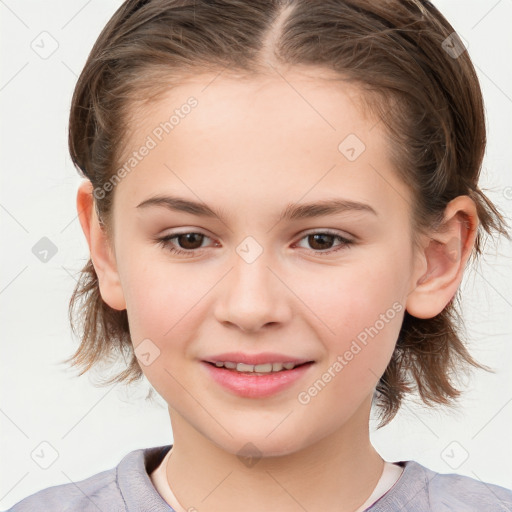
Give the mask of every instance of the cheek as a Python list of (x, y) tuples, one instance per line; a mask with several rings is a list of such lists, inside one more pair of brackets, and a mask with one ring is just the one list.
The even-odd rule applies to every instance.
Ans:
[[(172, 379), (171, 374), (181, 382), (181, 373), (184, 361), (194, 358), (195, 342), (199, 328), (208, 313), (205, 309), (207, 304), (206, 298), (219, 279), (219, 275), (210, 271), (201, 272), (192, 265), (171, 264), (167, 262), (158, 261), (154, 254), (147, 257), (147, 261), (152, 261), (151, 266), (139, 263), (144, 260), (133, 251), (134, 256), (125, 260), (123, 286), (125, 293), (130, 330), (132, 341), (141, 369), (159, 393), (175, 395), (180, 389), (179, 383)], [(146, 359), (141, 355), (150, 353), (150, 364), (145, 365)]]
[(327, 382), (330, 390), (318, 402), (333, 400), (332, 393), (346, 401), (356, 403), (369, 393), (384, 371), (392, 355), (400, 330), (405, 310), (405, 276), (403, 261), (398, 261), (393, 256), (393, 251), (389, 250), (354, 261), (343, 267), (307, 282), (303, 282), (298, 293), (308, 306), (309, 324), (313, 326), (326, 354), (315, 378), (321, 380), (316, 387), (322, 389)]
[(145, 259), (134, 251), (134, 256), (125, 261), (122, 278), (133, 341), (143, 338), (152, 338), (159, 340), (177, 339), (176, 332), (182, 332), (201, 299), (215, 285), (215, 276), (197, 271), (191, 272), (192, 267), (185, 264), (172, 264), (156, 257), (154, 251), (146, 256), (146, 260), (152, 263), (147, 265), (139, 263)]
[[(313, 273), (302, 275), (300, 279), (294, 279), (294, 291), (306, 306), (305, 311), (310, 319), (311, 325), (316, 326), (324, 339), (337, 340), (329, 343), (339, 343), (339, 349), (348, 340), (357, 336), (376, 323), (379, 331), (383, 328), (381, 317), (385, 317), (385, 331), (396, 330), (397, 317), (399, 312), (403, 310), (405, 299), (403, 291), (406, 287), (407, 279), (404, 262), (396, 259), (392, 248), (383, 248), (379, 250), (358, 253), (357, 258), (351, 259), (337, 268), (330, 267)], [(394, 328), (387, 328), (392, 323)]]

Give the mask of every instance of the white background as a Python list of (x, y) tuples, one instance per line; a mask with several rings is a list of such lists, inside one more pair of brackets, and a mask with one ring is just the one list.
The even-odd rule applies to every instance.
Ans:
[[(0, 327), (1, 331), (0, 464), (0, 509), (5, 509), (41, 488), (80, 480), (114, 466), (131, 450), (173, 442), (166, 405), (160, 397), (155, 403), (144, 401), (149, 387), (147, 381), (128, 390), (119, 385), (108, 388), (94, 387), (88, 374), (78, 377), (59, 362), (73, 353), (79, 341), (72, 337), (66, 311), (78, 272), (88, 259), (88, 248), (77, 218), (75, 204), (77, 187), (81, 179), (72, 165), (67, 152), (67, 122), (72, 91), (87, 56), (100, 31), (121, 2), (111, 0), (67, 1), (47, 0), (43, 2), (0, 0), (2, 60), (0, 82), (1, 122), (1, 181), (0, 210), (1, 232)], [(493, 367), (497, 373), (475, 372), (456, 412), (440, 409), (435, 413), (408, 404), (390, 425), (372, 434), (373, 442), (383, 457), (392, 461), (413, 459), (441, 473), (456, 472), (512, 489), (512, 341), (511, 246), (505, 241), (497, 247), (488, 243), (486, 261), (464, 278), (464, 316), (472, 354), (481, 362)], [(512, 126), (512, 71), (510, 67), (512, 0), (436, 0), (436, 4), (467, 43), (483, 87), (489, 126), (489, 141), (481, 182), (489, 197), (509, 218), (512, 208), (511, 140)], [(30, 455), (43, 442), (51, 443), (59, 457), (48, 469), (42, 469)], [(43, 60), (30, 46), (45, 30), (59, 43), (56, 52)], [(45, 264), (33, 255), (32, 248), (43, 237), (47, 237), (58, 247), (56, 255)]]

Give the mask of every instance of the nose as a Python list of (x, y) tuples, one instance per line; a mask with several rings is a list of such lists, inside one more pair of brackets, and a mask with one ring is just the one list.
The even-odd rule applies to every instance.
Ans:
[(234, 265), (219, 287), (214, 310), (217, 320), (224, 324), (237, 327), (244, 332), (255, 332), (272, 325), (280, 325), (286, 322), (291, 317), (290, 303), (291, 293), (279, 275), (279, 271), (268, 259), (265, 252), (254, 261), (249, 263), (237, 255), (233, 260)]

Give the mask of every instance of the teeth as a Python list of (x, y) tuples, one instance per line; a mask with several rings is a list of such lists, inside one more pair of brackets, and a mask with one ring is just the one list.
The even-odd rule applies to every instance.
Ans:
[(268, 363), (253, 365), (242, 363), (237, 363), (228, 361), (224, 362), (218, 361), (214, 363), (216, 367), (223, 367), (229, 369), (234, 369), (239, 372), (264, 373), (269, 373), (278, 372), (284, 370), (290, 370), (294, 368), (297, 364), (290, 362), (282, 363), (278, 362), (274, 363)]
[(250, 365), (242, 363), (238, 363), (236, 366), (236, 370), (240, 372), (254, 372), (254, 365)]
[(264, 364), (254, 365), (254, 371), (256, 372), (265, 373), (269, 373), (273, 371), (273, 367), (272, 363), (268, 363)]

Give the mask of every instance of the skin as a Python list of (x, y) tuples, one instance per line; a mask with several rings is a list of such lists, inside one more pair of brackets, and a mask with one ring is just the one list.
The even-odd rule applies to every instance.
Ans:
[[(373, 392), (391, 357), (405, 311), (422, 319), (439, 314), (457, 291), (475, 239), (478, 220), (473, 200), (461, 195), (449, 203), (445, 212), (445, 231), (424, 236), (421, 249), (414, 252), (410, 236), (412, 195), (394, 173), (382, 124), (362, 114), (357, 99), (359, 91), (353, 86), (327, 83), (318, 72), (291, 69), (286, 75), (241, 81), (225, 76), (200, 76), (169, 91), (153, 105), (138, 110), (128, 148), (135, 151), (158, 124), (193, 95), (199, 103), (114, 189), (112, 240), (102, 230), (93, 206), (90, 181), (80, 184), (76, 203), (104, 301), (116, 310), (127, 309), (134, 348), (147, 338), (161, 351), (150, 365), (140, 365), (151, 384), (168, 404), (175, 445), (167, 469), (168, 480), (182, 507), (208, 511), (260, 510), (299, 511), (305, 510), (353, 511), (368, 498), (381, 475), (384, 461), (370, 443), (368, 423)], [(316, 361), (305, 376), (290, 388), (266, 399), (241, 398), (218, 386), (203, 370), (200, 359), (226, 351), (286, 353)], [(401, 308), (352, 360), (306, 405), (296, 397), (327, 371), (363, 329), (373, 324), (395, 304)], [(378, 216), (353, 211), (311, 219), (276, 222), (287, 204), (315, 201), (335, 196), (371, 204)], [(159, 207), (137, 208), (138, 203), (154, 195), (167, 193), (202, 202), (225, 213), (225, 222)], [(154, 239), (176, 232), (200, 232), (206, 236), (192, 245), (174, 238), (175, 248), (199, 247), (193, 257), (174, 255)], [(327, 229), (356, 242), (327, 256), (306, 234)], [(349, 161), (337, 148), (346, 135), (355, 133), (367, 148), (355, 161)], [(250, 235), (264, 250), (250, 265), (235, 250)], [(262, 456), (249, 468), (236, 455), (248, 441), (256, 446)], [(339, 248), (339, 240), (327, 238), (324, 251)]]

